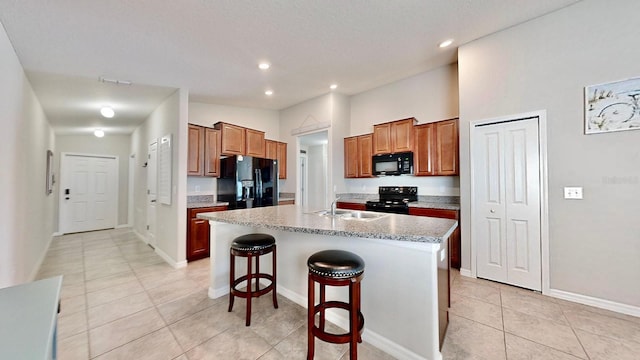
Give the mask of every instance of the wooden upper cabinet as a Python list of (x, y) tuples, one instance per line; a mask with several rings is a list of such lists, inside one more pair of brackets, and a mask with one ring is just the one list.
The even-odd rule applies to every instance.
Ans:
[(267, 139), (266, 141), (265, 139), (265, 158), (275, 160), (277, 160), (277, 141)]
[(451, 119), (432, 123), (417, 125), (415, 131), (414, 173), (418, 176), (438, 175), (441, 176), (458, 175), (458, 154), (459, 152), (457, 119)]
[(358, 178), (358, 162), (359, 158), (358, 153), (358, 146), (357, 137), (349, 137), (344, 139), (344, 178)]
[(257, 130), (247, 128), (245, 129), (246, 135), (246, 148), (245, 155), (250, 156), (265, 158), (265, 133)]
[(436, 154), (436, 164), (438, 175), (457, 175), (459, 170), (458, 167), (459, 148), (458, 139), (458, 120), (455, 119), (435, 123), (435, 130), (436, 138), (435, 142)]
[(415, 138), (414, 150), (414, 174), (418, 176), (435, 175), (434, 168), (435, 137), (434, 133), (435, 127), (433, 123), (432, 123), (417, 125), (414, 131)]
[(277, 153), (276, 157), (278, 165), (278, 179), (287, 179), (287, 143), (281, 142), (277, 142)]
[(386, 123), (382, 124), (374, 125), (373, 138), (373, 154), (388, 154), (392, 152), (391, 139), (391, 123)]
[(373, 135), (371, 134), (366, 135), (358, 136), (357, 140), (359, 165), (358, 163), (358, 177), (373, 177), (372, 162), (372, 151)]
[(188, 162), (187, 175), (200, 176), (204, 175), (203, 160), (205, 137), (204, 127), (191, 124), (188, 124)]
[(218, 177), (220, 174), (220, 131), (209, 128), (204, 128), (205, 138), (204, 145), (205, 143), (204, 158), (204, 175), (209, 176)]
[(345, 178), (351, 178), (372, 177), (372, 152), (373, 134), (367, 134), (365, 135), (350, 137), (344, 139), (344, 149), (345, 153), (344, 160), (344, 164)]
[(396, 153), (413, 151), (414, 147), (414, 126), (417, 121), (415, 118), (409, 118), (386, 123), (374, 125), (373, 142), (373, 155), (383, 154)]
[(215, 129), (220, 130), (221, 140), (221, 155), (245, 155), (246, 133), (245, 128), (238, 126), (222, 122), (219, 122), (213, 125)]

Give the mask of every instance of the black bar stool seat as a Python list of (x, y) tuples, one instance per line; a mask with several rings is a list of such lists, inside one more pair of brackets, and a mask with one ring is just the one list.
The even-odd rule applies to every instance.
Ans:
[[(326, 342), (340, 344), (349, 342), (350, 354), (350, 359), (357, 360), (357, 344), (362, 342), (361, 336), (364, 326), (364, 318), (361, 312), (361, 290), (360, 283), (363, 277), (365, 265), (364, 260), (356, 254), (341, 250), (325, 250), (316, 253), (308, 258), (307, 265), (309, 270), (308, 279), (308, 352), (307, 359), (312, 360), (314, 357), (316, 337)], [(342, 334), (334, 334), (325, 331), (325, 311), (330, 308), (339, 308), (349, 311), (349, 332)], [(333, 301), (325, 301), (326, 285), (333, 286), (349, 286), (349, 302)], [(320, 298), (319, 303), (315, 305), (315, 283), (320, 284)], [(315, 317), (319, 312), (319, 322), (316, 327)]]
[[(228, 312), (232, 311), (235, 297), (246, 298), (246, 326), (250, 326), (251, 316), (251, 306), (252, 298), (261, 296), (272, 291), (274, 308), (278, 308), (276, 292), (276, 247), (275, 238), (271, 235), (259, 233), (252, 233), (235, 238), (231, 244), (230, 253), (230, 295)], [(259, 257), (270, 253), (272, 254), (272, 274), (260, 273)], [(235, 260), (236, 256), (247, 258), (247, 274), (235, 279)], [(270, 281), (269, 285), (260, 290), (260, 279), (266, 279)], [(246, 282), (246, 288), (244, 291), (237, 288), (241, 283)], [(252, 268), (252, 261), (255, 257), (255, 272)], [(255, 280), (255, 290), (252, 286), (253, 280)]]

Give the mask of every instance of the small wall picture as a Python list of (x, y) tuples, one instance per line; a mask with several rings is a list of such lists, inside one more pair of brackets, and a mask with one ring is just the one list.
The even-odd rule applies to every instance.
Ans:
[(53, 191), (54, 180), (53, 165), (53, 153), (51, 150), (47, 150), (46, 161), (46, 195), (50, 195)]
[(585, 88), (585, 134), (592, 134), (628, 130), (640, 129), (640, 78), (633, 78), (631, 79), (596, 85), (592, 85)]

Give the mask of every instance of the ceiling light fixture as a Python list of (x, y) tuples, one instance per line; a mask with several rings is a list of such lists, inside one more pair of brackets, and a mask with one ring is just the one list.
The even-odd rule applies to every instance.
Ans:
[(336, 84), (332, 84), (331, 86), (330, 84), (330, 89), (334, 90), (339, 86)]
[(114, 109), (109, 106), (105, 106), (100, 109), (100, 111), (101, 115), (106, 118), (113, 118), (115, 114)]
[(265, 95), (268, 95), (269, 96), (273, 95), (273, 91), (271, 90), (267, 90), (266, 92), (265, 90)]
[(105, 137), (104, 136), (105, 134), (103, 130), (99, 129), (97, 129), (94, 131), (94, 135), (99, 138)]
[(449, 40), (446, 40), (440, 43), (439, 46), (441, 48), (445, 48), (449, 46), (453, 43), (453, 40), (451, 39), (447, 39)]
[(266, 70), (270, 68), (270, 64), (269, 63), (263, 62), (258, 65), (259, 69), (264, 70)]

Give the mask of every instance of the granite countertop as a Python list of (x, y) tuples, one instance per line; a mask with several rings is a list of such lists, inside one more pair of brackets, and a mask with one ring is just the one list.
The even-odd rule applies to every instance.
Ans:
[(187, 203), (187, 209), (201, 208), (210, 207), (223, 206), (227, 206), (230, 204), (227, 202), (193, 202), (191, 203)]
[(355, 237), (431, 243), (440, 243), (451, 234), (458, 224), (456, 220), (393, 214), (376, 213), (384, 216), (373, 220), (347, 220), (336, 217), (321, 216), (314, 212), (307, 212), (304, 208), (294, 205), (277, 206), (206, 213), (197, 214), (198, 218), (244, 226), (259, 227), (276, 230), (297, 232), (333, 236)]

